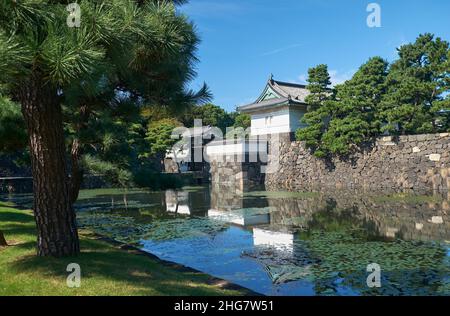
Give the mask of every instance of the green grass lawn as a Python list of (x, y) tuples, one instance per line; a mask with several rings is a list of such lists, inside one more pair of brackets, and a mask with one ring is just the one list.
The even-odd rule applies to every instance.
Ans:
[[(0, 247), (0, 295), (140, 295), (243, 295), (244, 291), (224, 289), (224, 282), (215, 281), (210, 277), (201, 273), (186, 271), (165, 265), (157, 260), (136, 252), (123, 250), (109, 243), (98, 240), (92, 233), (85, 231), (80, 231), (81, 246), (82, 252), (79, 256), (60, 259), (36, 257), (36, 235), (34, 219), (31, 211), (27, 211), (15, 209), (13, 205), (0, 202), (0, 228), (4, 233), (10, 247)], [(78, 263), (81, 267), (81, 288), (69, 288), (66, 284), (66, 279), (69, 273), (65, 269), (69, 263)]]

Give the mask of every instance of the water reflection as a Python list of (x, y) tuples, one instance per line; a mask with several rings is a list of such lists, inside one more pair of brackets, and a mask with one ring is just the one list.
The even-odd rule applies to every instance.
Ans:
[[(325, 192), (252, 192), (240, 193), (222, 188), (190, 188), (183, 191), (150, 192), (138, 191), (124, 192), (85, 192), (77, 203), (79, 224), (126, 242), (134, 243), (164, 259), (177, 262), (242, 285), (264, 294), (307, 295), (450, 295), (450, 265), (449, 248), (450, 234), (449, 201), (447, 197), (435, 196), (418, 196), (402, 194), (380, 195), (347, 191)], [(366, 284), (366, 266), (371, 263), (378, 263), (382, 269), (382, 288), (369, 289)], [(25, 196), (18, 196), (15, 202), (26, 201)]]
[(169, 190), (165, 192), (165, 198), (166, 208), (167, 212), (179, 214), (191, 215), (191, 210), (189, 204), (189, 194), (188, 192), (180, 191)]

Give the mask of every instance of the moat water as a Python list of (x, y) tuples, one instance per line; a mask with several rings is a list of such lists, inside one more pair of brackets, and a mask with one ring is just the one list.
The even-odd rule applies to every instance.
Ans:
[[(275, 192), (257, 191), (242, 193), (202, 187), (192, 187), (177, 191), (151, 192), (136, 190), (84, 190), (76, 204), (78, 224), (119, 241), (133, 244), (163, 259), (181, 264), (229, 281), (266, 295), (450, 295), (450, 202), (446, 196), (423, 196), (407, 194), (374, 195), (345, 191), (321, 193), (315, 192)], [(380, 287), (369, 287), (367, 281), (376, 281), (366, 267), (375, 262), (380, 268)], [(20, 205), (30, 205), (32, 196), (26, 195), (1, 196)]]

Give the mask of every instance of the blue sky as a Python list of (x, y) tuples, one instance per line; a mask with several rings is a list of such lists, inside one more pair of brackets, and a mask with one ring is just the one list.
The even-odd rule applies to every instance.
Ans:
[[(200, 60), (197, 79), (190, 85), (194, 88), (199, 88), (204, 81), (209, 85), (214, 95), (214, 103), (232, 112), (236, 106), (253, 102), (259, 95), (270, 74), (273, 73), (276, 80), (295, 82), (304, 82), (308, 68), (321, 63), (328, 64), (333, 83), (343, 82), (351, 77), (358, 67), (372, 56), (380, 56), (390, 61), (396, 58), (396, 47), (414, 40), (420, 33), (431, 32), (450, 42), (450, 0), (386, 0), (382, 1), (348, 0), (191, 0), (191, 2), (181, 7), (181, 11), (187, 14), (196, 24), (202, 40), (198, 54)], [(369, 14), (366, 10), (368, 3), (377, 2), (381, 7), (381, 28), (368, 28), (366, 21)]]

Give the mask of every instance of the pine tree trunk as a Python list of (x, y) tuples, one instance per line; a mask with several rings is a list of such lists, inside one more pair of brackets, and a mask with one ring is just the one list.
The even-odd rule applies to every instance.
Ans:
[(3, 232), (1, 230), (0, 233), (0, 246), (8, 246), (8, 245), (4, 236)]
[(19, 95), (28, 132), (33, 178), (34, 204), (34, 213), (38, 234), (38, 256), (53, 256), (58, 257), (79, 254), (79, 242), (74, 210), (71, 202), (69, 189), (70, 185), (67, 173), (62, 117), (62, 112), (56, 91), (43, 84), (39, 77), (35, 75), (33, 79), (23, 85)]

